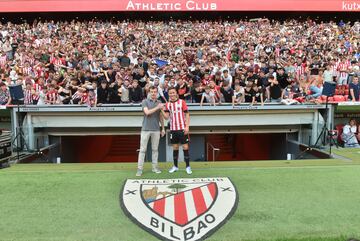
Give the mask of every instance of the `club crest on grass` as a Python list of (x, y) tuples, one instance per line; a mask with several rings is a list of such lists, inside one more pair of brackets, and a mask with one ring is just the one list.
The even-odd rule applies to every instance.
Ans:
[(223, 177), (217, 178), (198, 178), (176, 179), (127, 179), (120, 194), (120, 204), (125, 214), (134, 222), (146, 231), (163, 240), (182, 241), (203, 240), (212, 234), (228, 221), (236, 210), (238, 203), (238, 194), (236, 188), (229, 178)]

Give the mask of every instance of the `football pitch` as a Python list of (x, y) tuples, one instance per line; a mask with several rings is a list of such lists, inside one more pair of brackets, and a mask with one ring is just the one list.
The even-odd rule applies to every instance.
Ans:
[[(238, 189), (239, 202), (237, 211), (229, 221), (207, 240), (218, 241), (244, 240), (249, 241), (275, 240), (284, 241), (306, 240), (317, 241), (342, 241), (352, 238), (360, 238), (360, 149), (340, 150), (335, 152), (345, 158), (326, 160), (301, 160), (288, 162), (280, 161), (193, 163), (193, 177), (229, 177)], [(29, 164), (15, 165), (7, 169), (0, 170), (0, 240), (28, 241), (39, 240), (51, 241), (106, 240), (152, 241), (157, 239), (134, 224), (125, 216), (119, 205), (119, 196), (122, 185), (127, 178), (135, 178), (136, 164), (120, 164)], [(162, 164), (163, 173), (158, 175), (150, 173), (150, 164), (147, 163), (143, 178), (189, 178), (184, 169), (174, 174), (166, 173), (171, 164)]]

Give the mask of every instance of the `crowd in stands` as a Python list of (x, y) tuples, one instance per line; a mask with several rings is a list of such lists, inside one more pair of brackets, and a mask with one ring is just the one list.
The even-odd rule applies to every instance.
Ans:
[(269, 102), (297, 103), (321, 101), (324, 83), (336, 83), (338, 87), (332, 101), (359, 101), (360, 91), (360, 23), (330, 22), (316, 22), (309, 19), (305, 21), (291, 20), (282, 22), (265, 19), (222, 21), (128, 21), (118, 22), (97, 20), (85, 21), (35, 21), (31, 23), (14, 24), (9, 22), (0, 24), (0, 105), (11, 104), (9, 86), (21, 85), (24, 92), (24, 105), (82, 104), (92, 106), (106, 104), (139, 103), (146, 97), (151, 86), (158, 87), (159, 99), (165, 103), (168, 99), (167, 88), (176, 87), (180, 98), (193, 103), (216, 105), (223, 103), (247, 103), (251, 105)]

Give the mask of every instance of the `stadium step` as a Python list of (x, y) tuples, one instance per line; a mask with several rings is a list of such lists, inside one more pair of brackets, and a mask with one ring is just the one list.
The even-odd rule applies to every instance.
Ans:
[[(217, 161), (221, 161), (236, 160), (236, 151), (234, 154), (234, 150), (233, 143), (235, 140), (235, 136), (233, 135), (218, 134), (214, 135), (209, 135), (206, 137), (206, 141), (211, 144), (216, 148), (218, 148), (221, 150), (216, 158)], [(209, 159), (212, 159), (212, 156), (210, 156)]]
[(137, 149), (139, 148), (140, 136), (114, 136), (112, 140), (111, 146), (106, 157), (103, 160), (103, 162), (136, 162), (138, 154)]

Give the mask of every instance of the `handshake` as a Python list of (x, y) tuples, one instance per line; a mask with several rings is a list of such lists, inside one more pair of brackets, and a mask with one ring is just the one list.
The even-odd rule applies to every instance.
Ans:
[(165, 105), (163, 103), (159, 103), (157, 107), (155, 107), (159, 109), (157, 110), (165, 110)]

